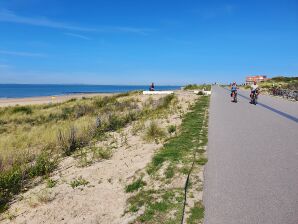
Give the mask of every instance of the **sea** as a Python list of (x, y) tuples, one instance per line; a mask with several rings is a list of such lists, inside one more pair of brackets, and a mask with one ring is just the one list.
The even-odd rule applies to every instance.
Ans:
[[(29, 97), (52, 96), (57, 96), (74, 94), (91, 93), (119, 93), (137, 90), (148, 90), (150, 86), (136, 85), (67, 85), (45, 84), (0, 84), (0, 98), (24, 98)], [(176, 90), (181, 88), (181, 86), (169, 86), (163, 85), (165, 86), (155, 86), (155, 90)]]

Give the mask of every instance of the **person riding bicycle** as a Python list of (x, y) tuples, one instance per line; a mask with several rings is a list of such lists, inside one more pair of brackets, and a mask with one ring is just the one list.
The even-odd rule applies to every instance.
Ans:
[(255, 80), (253, 85), (251, 85), (251, 91), (250, 98), (252, 98), (253, 94), (254, 94), (258, 95), (259, 93), (259, 88), (256, 81)]
[(231, 87), (231, 97), (235, 96), (233, 95), (237, 93), (237, 86), (236, 82), (234, 82)]

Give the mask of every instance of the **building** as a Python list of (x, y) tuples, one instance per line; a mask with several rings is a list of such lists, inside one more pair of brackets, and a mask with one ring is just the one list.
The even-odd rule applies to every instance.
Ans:
[(252, 85), (256, 80), (257, 84), (258, 82), (262, 82), (268, 80), (267, 76), (262, 75), (259, 75), (255, 76), (250, 76), (246, 77), (246, 81), (245, 84), (248, 85)]

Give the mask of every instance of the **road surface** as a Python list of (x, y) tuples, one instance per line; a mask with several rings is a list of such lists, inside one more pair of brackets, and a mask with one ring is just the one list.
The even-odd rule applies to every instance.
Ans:
[(238, 92), (245, 97), (239, 96), (237, 104), (232, 103), (228, 91), (221, 87), (215, 86), (212, 90), (209, 126), (208, 161), (205, 171), (204, 201), (205, 207), (205, 224), (298, 224), (298, 102), (291, 102), (281, 99), (268, 96), (260, 96), (260, 105), (251, 105), (247, 98), (249, 94), (246, 90)]

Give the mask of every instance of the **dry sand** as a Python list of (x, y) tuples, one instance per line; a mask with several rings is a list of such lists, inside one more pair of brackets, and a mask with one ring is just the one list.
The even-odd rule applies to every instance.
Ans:
[[(121, 133), (111, 133), (112, 137), (108, 138), (105, 142), (99, 142), (98, 146), (107, 146), (112, 144), (116, 145), (111, 159), (96, 162), (89, 166), (85, 167), (78, 167), (78, 163), (77, 159), (70, 157), (64, 158), (60, 164), (58, 169), (52, 174), (51, 178), (58, 181), (56, 186), (52, 188), (47, 188), (46, 183), (42, 183), (30, 189), (26, 192), (20, 195), (16, 201), (11, 204), (10, 208), (0, 223), (38, 224), (43, 223), (49, 224), (60, 223), (78, 224), (84, 223), (89, 224), (118, 224), (129, 223), (135, 219), (130, 213), (125, 215), (126, 201), (130, 195), (125, 192), (125, 187), (133, 181), (135, 174), (145, 171), (145, 167), (150, 161), (155, 151), (162, 147), (162, 144), (150, 143), (145, 143), (143, 139), (143, 131), (136, 135), (131, 134), (132, 124), (124, 129)], [(198, 96), (180, 91), (177, 95), (183, 112), (187, 111), (190, 103)], [(179, 113), (171, 115), (167, 118), (157, 120), (160, 125), (165, 128), (170, 124), (181, 125), (181, 117)], [(73, 189), (70, 185), (71, 181), (80, 176), (89, 182), (87, 186)], [(144, 100), (144, 96), (139, 96)]]

